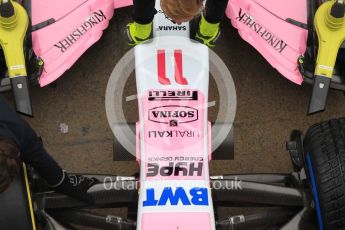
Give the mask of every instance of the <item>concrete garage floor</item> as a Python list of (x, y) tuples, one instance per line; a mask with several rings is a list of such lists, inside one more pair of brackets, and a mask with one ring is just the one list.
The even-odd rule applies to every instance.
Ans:
[[(31, 90), (35, 118), (25, 118), (43, 138), (46, 148), (67, 171), (123, 175), (130, 175), (136, 172), (136, 162), (112, 162), (112, 133), (108, 125), (105, 111), (104, 100), (107, 81), (116, 63), (129, 49), (126, 43), (126, 37), (123, 31), (126, 25), (131, 19), (131, 8), (116, 10), (115, 15), (100, 41), (88, 50), (73, 67), (58, 80), (56, 87), (35, 88)], [(241, 39), (227, 18), (222, 25), (222, 34), (215, 51), (223, 60), (230, 70), (234, 79), (238, 98), (238, 107), (235, 124), (235, 159), (231, 161), (211, 162), (211, 174), (267, 172), (290, 172), (292, 169), (289, 156), (285, 149), (285, 143), (292, 129), (299, 129), (305, 132), (311, 124), (328, 119), (344, 116), (345, 112), (345, 98), (341, 92), (331, 91), (326, 112), (312, 116), (306, 116), (306, 112), (311, 89), (309, 85), (298, 86), (288, 81), (269, 65), (255, 49)], [(69, 125), (69, 131), (66, 135), (59, 131), (59, 123), (65, 123)], [(125, 111), (131, 119), (136, 117), (136, 109)], [(128, 85), (131, 91), (135, 89), (135, 84), (132, 80)], [(11, 93), (7, 93), (5, 97), (12, 101)], [(209, 92), (216, 91), (213, 85)]]

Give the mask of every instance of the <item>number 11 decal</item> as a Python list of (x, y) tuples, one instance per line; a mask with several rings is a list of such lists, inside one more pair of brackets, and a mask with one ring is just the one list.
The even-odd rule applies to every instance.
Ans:
[[(160, 84), (167, 85), (171, 85), (171, 84), (170, 80), (166, 74), (166, 65), (165, 54), (165, 50), (158, 50), (157, 53), (158, 73), (158, 79)], [(174, 50), (174, 56), (175, 64), (174, 68), (175, 74), (175, 82), (181, 85), (188, 85), (188, 81), (187, 80), (183, 75), (182, 54), (182, 50)]]

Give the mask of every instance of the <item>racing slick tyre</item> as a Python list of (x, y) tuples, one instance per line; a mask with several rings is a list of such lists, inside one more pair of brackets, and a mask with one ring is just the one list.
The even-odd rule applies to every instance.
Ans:
[(315, 206), (317, 213), (320, 229), (345, 229), (345, 118), (339, 118), (317, 124), (309, 128), (305, 140), (306, 153), (307, 153), (306, 159), (314, 198)]

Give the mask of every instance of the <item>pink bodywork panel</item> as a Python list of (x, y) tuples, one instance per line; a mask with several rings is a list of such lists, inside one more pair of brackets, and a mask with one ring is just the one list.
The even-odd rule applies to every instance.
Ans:
[(140, 124), (139, 120), (136, 124), (136, 158), (137, 162), (139, 165), (140, 167), (140, 160), (141, 162), (140, 153)]
[(36, 30), (32, 32), (33, 49), (36, 55), (45, 61), (44, 70), (40, 78), (39, 82), (42, 87), (54, 81), (73, 65), (78, 59), (87, 49), (101, 38), (103, 30), (107, 28), (109, 21), (113, 16), (115, 8), (123, 7), (132, 4), (132, 0), (80, 0), (70, 1), (66, 0), (58, 1), (36, 0), (32, 2), (32, 25), (34, 26), (48, 20), (52, 20), (56, 21), (48, 26)]
[(290, 1), (278, 0), (273, 1), (269, 0), (229, 0), (229, 4), (226, 13), (231, 20), (233, 26), (238, 29), (240, 36), (258, 50), (271, 65), (275, 68), (283, 75), (291, 81), (297, 84), (301, 84), (303, 80), (302, 76), (298, 68), (298, 58), (305, 53), (306, 48), (308, 31), (305, 29), (297, 26), (286, 21), (287, 18), (306, 24), (307, 18), (307, 4), (305, 0), (294, 0)]
[[(142, 216), (142, 229), (159, 230), (174, 230), (179, 229), (184, 230), (193, 230), (210, 229), (211, 223), (210, 215), (207, 213), (147, 213)], [(151, 223), (155, 223), (154, 227)]]
[(288, 0), (290, 1), (278, 0), (273, 1), (267, 0), (255, 0), (256, 4), (257, 3), (266, 9), (267, 9), (272, 13), (285, 20), (288, 18), (290, 18), (303, 23), (307, 24), (307, 1), (305, 0)]
[[(144, 127), (145, 159), (140, 159), (146, 163), (157, 163), (162, 167), (169, 166), (168, 162), (188, 162), (193, 163), (197, 166), (201, 165), (203, 172), (199, 175), (195, 174), (186, 176), (181, 175), (177, 176), (162, 177), (158, 175), (154, 177), (146, 177), (146, 180), (206, 180), (205, 175), (204, 161), (209, 161), (204, 156), (204, 137), (208, 134), (204, 132), (205, 114), (204, 104), (205, 99), (201, 91), (198, 91), (198, 100), (173, 101), (175, 100), (163, 101), (149, 100), (149, 92), (143, 96), (142, 101), (143, 115), (145, 120)], [(158, 114), (161, 112), (166, 114), (170, 112), (175, 113), (178, 118), (165, 118), (163, 114)], [(177, 121), (176, 127), (171, 126), (169, 122), (176, 119)], [(167, 161), (155, 160), (162, 157), (172, 159)], [(197, 160), (184, 160), (188, 157), (193, 157)]]
[[(142, 96), (142, 109), (144, 121), (143, 127), (144, 149), (144, 159), (141, 154), (141, 164), (145, 164), (146, 181), (158, 181), (169, 187), (170, 181), (189, 181), (193, 184), (193, 180), (200, 181), (208, 181), (205, 170), (209, 156), (205, 158), (205, 146), (210, 152), (210, 146), (205, 144), (205, 135), (210, 142), (210, 122), (205, 122), (205, 102), (207, 101), (201, 91), (193, 90), (188, 91), (197, 91), (198, 95), (197, 100), (184, 100), (180, 101), (170, 100), (163, 101), (157, 100), (150, 100), (149, 97), (155, 94), (151, 92), (158, 92), (161, 90), (151, 90)], [(211, 213), (204, 211), (195, 212), (195, 210), (187, 212), (176, 212), (166, 211), (150, 213), (142, 213), (140, 222), (142, 230), (169, 229), (173, 230), (178, 229), (191, 229), (208, 230), (212, 229)], [(172, 162), (179, 163), (184, 162), (187, 166), (180, 166), (188, 168), (192, 163), (195, 167), (203, 170), (194, 171), (192, 175), (184, 175), (181, 172), (179, 175), (161, 176), (160, 174), (153, 176), (149, 176), (148, 164), (156, 164), (160, 167), (168, 167)], [(137, 124), (137, 144), (140, 134), (138, 131), (140, 128)], [(177, 122), (176, 125), (171, 123), (175, 118)], [(169, 112), (175, 115), (171, 116), (166, 116)], [(163, 158), (168, 160), (162, 160)]]
[(133, 4), (133, 0), (114, 0), (114, 7), (115, 9), (124, 7), (129, 6)]
[[(137, 144), (139, 141), (141, 146), (137, 147), (137, 157), (140, 167), (140, 188), (137, 225), (137, 230), (174, 229), (188, 229), (215, 230), (214, 212), (210, 187), (209, 174), (210, 128), (207, 115), (209, 64), (207, 47), (198, 43), (191, 42), (189, 38), (177, 37), (172, 38), (165, 35), (159, 35), (152, 43), (142, 44), (135, 47), (137, 91), (140, 123), (137, 127)], [(156, 25), (164, 24), (167, 19), (163, 18), (156, 18)]]
[[(32, 33), (33, 47), (34, 51), (38, 57), (42, 58), (45, 63), (44, 70), (39, 82), (42, 87), (54, 81), (59, 77), (76, 62), (79, 57), (92, 45), (99, 40), (113, 15), (114, 9), (127, 6), (132, 4), (132, 0), (78, 0), (72, 1), (64, 0), (58, 1), (36, 0), (32, 2), (32, 25), (36, 25), (51, 19), (56, 21), (48, 26), (37, 30)], [(288, 17), (305, 24), (307, 20), (307, 5), (305, 1), (294, 0), (290, 1), (276, 0), (277, 1), (261, 0), (230, 0), (226, 13), (231, 20), (234, 27), (238, 29), (241, 37), (252, 45), (266, 58), (269, 63), (288, 79), (300, 85), (303, 80), (297, 66), (297, 58), (304, 53), (306, 48), (307, 30), (296, 26), (285, 21)], [(101, 10), (107, 18), (81, 32), (76, 32), (77, 29), (81, 30), (82, 26), (88, 18), (92, 17), (95, 12), (99, 12)], [(62, 52), (55, 45), (69, 37), (73, 33), (79, 33), (83, 35), (77, 35), (77, 41), (67, 42), (68, 50)], [(282, 47), (286, 45), (282, 51), (274, 49), (267, 40), (271, 35), (283, 43), (276, 45)], [(258, 34), (252, 27), (263, 27), (261, 34), (267, 29), (267, 33), (263, 35)], [(254, 18), (256, 25), (251, 27), (248, 17)], [(240, 10), (242, 15), (245, 14), (239, 22)], [(275, 46), (278, 41), (275, 43), (271, 40)]]
[(208, 160), (211, 161), (212, 159), (212, 129), (211, 122), (208, 121)]

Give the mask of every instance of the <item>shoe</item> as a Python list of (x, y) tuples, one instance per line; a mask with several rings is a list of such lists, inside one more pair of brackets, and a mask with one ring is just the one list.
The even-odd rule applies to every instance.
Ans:
[(152, 38), (152, 22), (148, 24), (141, 24), (134, 22), (127, 24), (126, 32), (129, 40), (128, 43), (129, 46), (135, 46), (143, 42)]
[(201, 19), (200, 21), (198, 30), (195, 37), (196, 40), (206, 45), (211, 48), (215, 47), (217, 39), (219, 38), (220, 34), (220, 29), (219, 27), (220, 23), (211, 23), (207, 22), (203, 15), (202, 17), (201, 15)]

